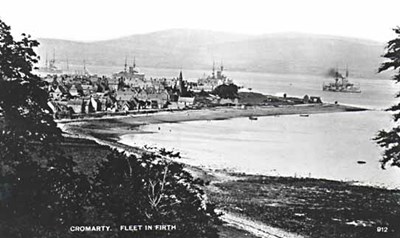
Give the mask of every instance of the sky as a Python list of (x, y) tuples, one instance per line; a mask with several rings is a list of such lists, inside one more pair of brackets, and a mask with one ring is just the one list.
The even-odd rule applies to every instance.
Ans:
[(178, 28), (203, 29), (256, 35), (269, 33), (296, 32), (344, 36), (368, 39), (384, 42), (391, 40), (396, 36), (391, 29), (400, 25), (400, 0), (250, 0), (106, 0), (0, 0), (0, 19), (12, 27), (12, 33), (17, 36), (24, 32), (30, 34), (35, 38), (52, 38), (83, 41), (91, 41), (111, 39), (131, 35)]

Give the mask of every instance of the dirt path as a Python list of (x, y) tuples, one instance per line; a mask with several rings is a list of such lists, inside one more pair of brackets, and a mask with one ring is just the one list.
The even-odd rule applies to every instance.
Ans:
[(269, 226), (257, 221), (253, 221), (245, 217), (231, 213), (219, 210), (216, 211), (224, 213), (220, 218), (229, 225), (234, 227), (238, 229), (244, 230), (252, 234), (261, 238), (303, 238), (304, 236), (299, 235), (292, 233), (287, 232), (281, 229)]

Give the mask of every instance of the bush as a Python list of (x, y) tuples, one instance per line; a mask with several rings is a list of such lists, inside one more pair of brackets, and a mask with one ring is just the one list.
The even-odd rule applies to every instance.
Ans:
[[(96, 222), (105, 222), (118, 230), (119, 225), (128, 224), (157, 225), (176, 225), (176, 230), (170, 232), (160, 231), (149, 232), (144, 231), (138, 233), (138, 237), (162, 237), (166, 236), (177, 237), (217, 237), (217, 231), (215, 225), (220, 223), (213, 209), (213, 206), (205, 203), (204, 194), (200, 187), (199, 182), (194, 180), (190, 174), (183, 170), (183, 166), (165, 159), (153, 154), (145, 154), (140, 157), (132, 156), (128, 157), (114, 150), (108, 157), (107, 161), (103, 162), (100, 166), (99, 172), (94, 179), (95, 183), (90, 200), (90, 205), (95, 208), (91, 218)], [(122, 237), (130, 237), (129, 233), (116, 232)]]
[[(205, 204), (203, 191), (188, 173), (184, 171), (182, 165), (170, 162), (154, 154), (147, 154), (140, 157), (128, 156), (116, 151), (110, 151), (106, 161), (101, 162), (93, 174), (78, 172), (81, 167), (73, 161), (80, 161), (62, 151), (62, 136), (53, 119), (47, 104), (48, 95), (40, 87), (40, 78), (30, 72), (37, 61), (37, 57), (33, 49), (39, 43), (24, 35), (22, 41), (15, 41), (10, 33), (10, 28), (0, 20), (0, 107), (3, 111), (4, 121), (0, 128), (0, 237), (10, 238), (17, 237), (59, 238), (74, 237), (132, 237), (132, 232), (118, 232), (118, 225), (157, 225), (166, 224), (178, 226), (176, 231), (167, 232), (137, 233), (138, 237), (217, 237), (217, 232), (215, 226), (219, 221), (211, 205)], [(112, 225), (113, 232), (95, 233), (91, 232), (75, 233), (68, 231), (71, 225)], [(74, 156), (83, 156), (82, 152)]]
[(224, 98), (231, 99), (239, 98), (238, 93), (238, 88), (235, 84), (231, 84), (227, 85), (224, 84), (217, 86), (213, 91), (212, 93), (219, 96), (220, 98)]

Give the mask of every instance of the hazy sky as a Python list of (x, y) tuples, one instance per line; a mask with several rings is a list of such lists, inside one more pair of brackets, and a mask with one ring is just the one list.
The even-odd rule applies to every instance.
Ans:
[(30, 34), (35, 38), (46, 37), (86, 41), (109, 39), (139, 33), (143, 33), (174, 28), (189, 28), (255, 34), (282, 32), (302, 32), (346, 36), (384, 41), (388, 41), (395, 36), (391, 29), (400, 24), (400, 0), (266, 0), (107, 0), (1, 0), (0, 9), (0, 18), (11, 26), (14, 34), (25, 32)]

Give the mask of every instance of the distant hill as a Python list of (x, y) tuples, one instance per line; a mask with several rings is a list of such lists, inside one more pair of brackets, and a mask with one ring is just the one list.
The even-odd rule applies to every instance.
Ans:
[(258, 36), (201, 30), (176, 29), (143, 34), (139, 34), (111, 40), (91, 42), (80, 42), (52, 39), (39, 39), (40, 44), (39, 51), (43, 65), (45, 57), (51, 58), (54, 49), (57, 61), (62, 67), (68, 59), (71, 64), (82, 64), (83, 60), (92, 65), (114, 66), (123, 65), (127, 55), (131, 65), (134, 55), (139, 67), (181, 68), (188, 69), (209, 69), (214, 59), (218, 63), (222, 60), (229, 70), (295, 74), (298, 73), (323, 75), (331, 68), (348, 66), (352, 75), (356, 77), (362, 77), (377, 78), (376, 72), (382, 60), (381, 56), (384, 51), (385, 43), (361, 39), (320, 35), (292, 33), (269, 34)]

